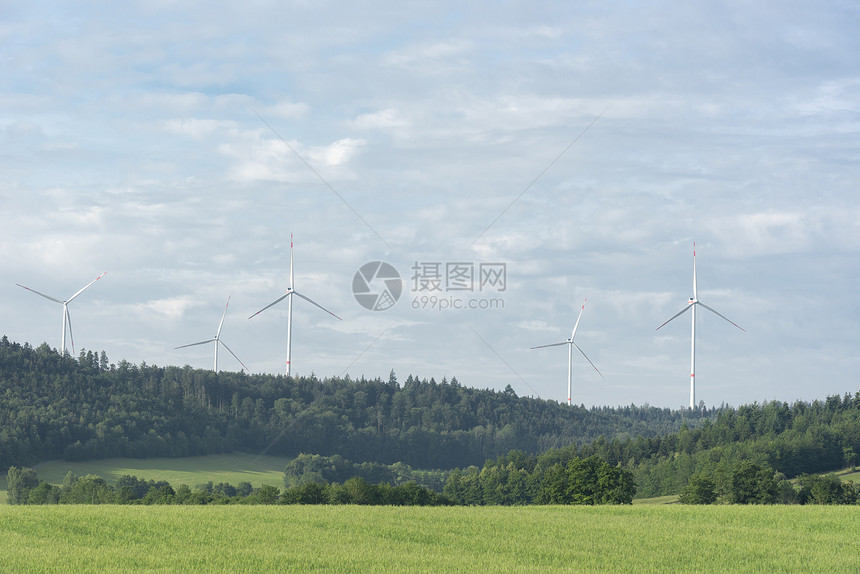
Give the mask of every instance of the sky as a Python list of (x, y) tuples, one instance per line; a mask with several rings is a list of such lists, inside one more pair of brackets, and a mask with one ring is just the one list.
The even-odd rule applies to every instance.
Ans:
[[(106, 351), (110, 361), (213, 368), (213, 345), (174, 348), (214, 337), (229, 297), (221, 338), (253, 373), (285, 372), (287, 301), (248, 319), (289, 287), (290, 241), (294, 242), (295, 289), (337, 315), (340, 320), (297, 298), (293, 310), (292, 370), (294, 375), (435, 378), (562, 402), (567, 394), (567, 347), (530, 348), (567, 340), (585, 301), (575, 340), (603, 377), (578, 353), (573, 362), (573, 403), (589, 406), (650, 405), (680, 409), (689, 403), (690, 313), (656, 330), (691, 298), (694, 241), (700, 300), (744, 328), (745, 332), (698, 308), (695, 399), (711, 406), (818, 399), (858, 391), (860, 320), (857, 285), (860, 268), (860, 6), (848, 1), (670, 2), (328, 2), (220, 1), (50, 2), (0, 2), (0, 333), (15, 341), (61, 348), (62, 306), (17, 287), (16, 282), (62, 301), (101, 274), (108, 273), (69, 304), (75, 350)], [(353, 294), (362, 285), (373, 295), (400, 286), (399, 299), (368, 310)], [(360, 268), (374, 261), (401, 278), (355, 279)], [(243, 366), (222, 350), (219, 368), (239, 371)]]

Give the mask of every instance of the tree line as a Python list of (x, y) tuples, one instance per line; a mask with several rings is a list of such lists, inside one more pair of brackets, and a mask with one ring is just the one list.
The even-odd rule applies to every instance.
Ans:
[(802, 475), (813, 475), (855, 466), (860, 448), (860, 393), (829, 396), (825, 401), (785, 403), (780, 401), (741, 406), (737, 408), (721, 407), (695, 427), (682, 426), (679, 432), (657, 437), (601, 437), (587, 444), (566, 446), (570, 456), (598, 456), (633, 473), (638, 487), (637, 496), (642, 498), (682, 493), (694, 475), (708, 475), (722, 485), (721, 493), (725, 494), (729, 478), (740, 463), (751, 462), (791, 480)]
[(448, 476), (443, 493), (454, 502), (465, 505), (515, 505), (548, 504), (583, 505), (612, 504), (631, 504), (636, 491), (635, 481), (631, 472), (616, 466), (612, 466), (599, 457), (575, 458), (546, 466), (547, 460), (542, 460), (532, 466), (522, 452), (514, 451), (493, 464), (486, 464), (482, 470), (474, 466), (463, 471), (456, 469)]
[(0, 470), (55, 459), (78, 460), (121, 457), (178, 457), (239, 451), (294, 456), (303, 452), (385, 464), (400, 462), (421, 469), (447, 469), (477, 465), (511, 451), (539, 452), (573, 443), (583, 444), (601, 437), (655, 437), (679, 431), (685, 415), (680, 411), (650, 407), (584, 408), (528, 397), (518, 397), (510, 386), (501, 391), (465, 387), (455, 378), (438, 380), (409, 376), (401, 383), (392, 371), (387, 379), (294, 377), (208, 371), (188, 368), (111, 363), (105, 354), (82, 350), (77, 358), (61, 355), (45, 344), (36, 348), (0, 337)]
[(45, 344), (37, 348), (11, 342), (0, 337), (0, 468), (31, 465), (41, 460), (125, 457), (185, 456), (239, 451), (297, 456), (304, 452), (329, 458), (337, 455), (368, 467), (354, 474), (373, 481), (382, 467), (400, 463), (412, 469), (414, 479), (438, 492), (443, 483), (439, 475), (415, 476), (416, 469), (459, 470), (464, 476), (517, 450), (529, 457), (555, 457), (559, 463), (596, 456), (633, 474), (639, 498), (681, 493), (696, 475), (710, 476), (720, 484), (720, 496), (726, 499), (728, 479), (739, 463), (749, 461), (790, 479), (855, 465), (860, 446), (860, 393), (831, 396), (821, 401), (771, 402), (733, 407), (725, 405), (693, 411), (631, 406), (585, 408), (517, 395), (510, 386), (503, 391), (464, 387), (455, 378), (438, 381), (409, 376), (401, 383), (392, 371), (388, 379), (295, 377), (218, 373), (199, 369), (111, 363), (105, 354), (82, 351), (77, 358), (62, 356)]
[(415, 469), (401, 462), (388, 465), (375, 462), (354, 463), (339, 455), (326, 456), (302, 453), (286, 464), (284, 471), (284, 487), (289, 488), (309, 483), (317, 483), (321, 484), (343, 482), (351, 478), (358, 477), (370, 483), (387, 483), (395, 486), (413, 482), (439, 493), (443, 490), (449, 471)]
[(19, 468), (14, 466), (9, 468), (7, 475), (7, 491), (8, 503), (14, 505), (85, 504), (182, 505), (237, 504), (341, 504), (407, 506), (439, 506), (452, 504), (447, 498), (412, 481), (397, 486), (386, 483), (372, 484), (360, 477), (353, 477), (342, 483), (323, 483), (310, 482), (283, 489), (270, 485), (254, 488), (247, 481), (235, 486), (228, 483), (208, 484), (192, 489), (184, 483), (175, 489), (166, 481), (144, 480), (132, 475), (121, 476), (113, 486), (97, 475), (77, 476), (69, 471), (60, 487), (40, 480), (33, 468)]
[[(510, 505), (540, 503), (581, 504), (630, 503), (636, 490), (635, 473), (620, 466), (612, 466), (596, 454), (581, 459), (575, 448), (553, 449), (535, 457), (516, 450), (494, 461), (489, 461), (481, 468), (456, 469), (449, 474), (443, 493), (455, 503), (478, 505)], [(851, 481), (842, 481), (833, 473), (823, 475), (803, 474), (791, 480), (767, 464), (748, 459), (739, 459), (730, 466), (723, 466), (719, 472), (700, 471), (693, 475), (680, 492), (679, 503), (690, 504), (856, 504), (860, 501), (860, 489)]]
[(721, 473), (714, 475), (702, 471), (694, 474), (679, 496), (679, 502), (686, 504), (711, 504), (722, 503), (745, 504), (826, 504), (852, 505), (860, 502), (858, 489), (852, 481), (843, 481), (833, 473), (822, 475), (803, 474), (793, 481), (788, 480), (782, 473), (775, 471), (767, 465), (747, 460), (737, 464), (730, 474)]
[(595, 455), (586, 459), (572, 458), (561, 461), (554, 457), (529, 457), (521, 451), (513, 451), (494, 462), (487, 462), (482, 470), (474, 466), (464, 470), (417, 472), (402, 463), (387, 466), (374, 463), (353, 464), (339, 455), (329, 456), (302, 454), (287, 464), (284, 473), (284, 487), (289, 488), (315, 483), (320, 484), (351, 478), (360, 478), (369, 482), (382, 481), (396, 485), (408, 481), (423, 480), (423, 486), (441, 493), (454, 504), (463, 505), (598, 504), (631, 504), (636, 489), (632, 473), (623, 469), (611, 466)]
[[(540, 473), (527, 473), (520, 476), (524, 495), (515, 500), (494, 498), (487, 481), (481, 476), (487, 494), (476, 493), (473, 482), (456, 471), (449, 476), (442, 494), (412, 481), (396, 484), (388, 482), (371, 483), (361, 476), (352, 476), (341, 483), (327, 481), (318, 474), (296, 471), (303, 465), (294, 465), (285, 469), (285, 487), (283, 491), (269, 484), (254, 489), (247, 481), (235, 487), (228, 483), (208, 484), (193, 490), (187, 485), (180, 485), (176, 490), (166, 481), (144, 480), (132, 475), (121, 476), (113, 486), (97, 475), (76, 476), (72, 471), (66, 474), (61, 487), (39, 480), (34, 468), (9, 467), (7, 475), (7, 493), (9, 505), (76, 504), (312, 504), (336, 504), (420, 506), (504, 504), (564, 504), (569, 505), (630, 504), (636, 489), (629, 472), (611, 467), (597, 456), (586, 459), (574, 459), (563, 465), (557, 464)], [(318, 467), (329, 466), (319, 459), (305, 459)]]

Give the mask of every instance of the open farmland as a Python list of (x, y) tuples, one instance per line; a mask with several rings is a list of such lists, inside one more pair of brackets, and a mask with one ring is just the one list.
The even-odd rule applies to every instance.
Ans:
[(409, 508), (342, 506), (249, 506), (203, 507), (85, 506), (0, 507), (0, 535), (4, 540), (4, 567), (17, 572), (60, 571), (301, 571), (318, 570), (330, 572), (520, 571), (653, 572), (681, 571), (710, 572), (858, 572), (860, 564), (856, 535), (860, 529), (860, 507), (710, 506), (710, 507), (670, 506), (582, 507), (508, 507)]
[[(175, 458), (152, 458), (148, 459), (122, 458), (91, 460), (78, 462), (64, 461), (53, 461), (40, 464), (35, 467), (39, 479), (60, 486), (67, 472), (71, 471), (77, 475), (96, 474), (112, 484), (122, 475), (133, 475), (143, 480), (165, 480), (175, 488), (185, 483), (193, 488), (211, 481), (215, 483), (224, 482), (235, 486), (242, 482), (249, 482), (256, 488), (267, 485), (283, 488), (283, 469), (292, 457), (232, 453), (228, 454)], [(0, 505), (7, 505), (6, 478), (4, 474), (0, 479)]]
[(224, 482), (236, 485), (240, 482), (250, 482), (255, 488), (265, 484), (283, 488), (283, 468), (292, 458), (241, 453), (175, 458), (151, 458), (147, 459), (119, 458), (75, 462), (65, 461), (52, 461), (36, 466), (39, 479), (59, 486), (67, 472), (71, 471), (80, 476), (87, 474), (99, 475), (112, 485), (122, 475), (133, 475), (145, 480), (166, 480), (176, 489), (181, 483), (194, 487), (211, 481), (215, 483)]

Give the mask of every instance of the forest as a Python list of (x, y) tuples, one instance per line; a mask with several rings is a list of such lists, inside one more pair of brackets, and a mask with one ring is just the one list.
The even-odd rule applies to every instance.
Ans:
[(45, 344), (35, 348), (15, 343), (0, 338), (0, 472), (13, 465), (26, 466), (52, 459), (78, 460), (120, 457), (178, 457), (238, 451), (287, 455), (306, 453), (341, 456), (355, 462), (403, 463), (418, 469), (448, 469), (481, 464), (516, 449), (534, 453), (571, 444), (584, 444), (602, 437), (656, 437), (679, 431), (684, 420), (683, 412), (651, 407), (590, 408), (570, 407), (551, 401), (517, 396), (509, 386), (505, 391), (483, 390), (463, 386), (455, 379), (438, 381), (409, 376), (401, 383), (392, 371), (387, 380), (253, 375), (174, 367), (110, 363), (106, 354), (82, 350), (77, 358), (62, 356)]
[(860, 392), (813, 401), (771, 402), (733, 407), (725, 405), (693, 411), (631, 405), (587, 408), (516, 395), (509, 385), (504, 391), (468, 388), (455, 379), (437, 381), (410, 375), (401, 383), (392, 371), (387, 380), (220, 373), (190, 368), (111, 363), (104, 352), (81, 351), (78, 357), (62, 356), (45, 344), (35, 348), (0, 338), (0, 471), (54, 459), (78, 460), (119, 457), (177, 457), (238, 451), (298, 456), (340, 457), (372, 479), (384, 465), (408, 467), (415, 480), (438, 491), (443, 483), (453, 501), (459, 500), (450, 477), (486, 476), (549, 470), (554, 464), (567, 469), (572, 461), (596, 457), (632, 475), (638, 498), (685, 493), (709, 479), (714, 493), (729, 501), (735, 476), (745, 465), (755, 465), (762, 476), (769, 474), (778, 490), (781, 481), (854, 466), (860, 447)]

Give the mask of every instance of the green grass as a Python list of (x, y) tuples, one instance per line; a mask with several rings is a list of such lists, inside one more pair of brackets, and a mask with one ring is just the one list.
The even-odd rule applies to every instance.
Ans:
[(19, 572), (105, 571), (200, 572), (322, 571), (327, 572), (535, 572), (558, 571), (595, 572), (860, 572), (856, 538), (860, 525), (860, 507), (663, 506), (589, 507), (479, 507), (427, 508), (333, 506), (213, 506), (209, 507), (79, 506), (0, 507), (0, 537), (3, 541), (3, 570)]
[(835, 473), (843, 481), (849, 481), (855, 483), (855, 484), (860, 483), (860, 471), (843, 470)]
[(634, 499), (633, 502), (634, 505), (654, 505), (673, 504), (678, 502), (679, 495), (668, 495), (652, 498)]
[[(134, 475), (142, 479), (166, 480), (175, 488), (182, 484), (194, 487), (211, 481), (215, 483), (227, 482), (235, 486), (240, 482), (246, 481), (257, 487), (266, 483), (283, 489), (283, 469), (292, 458), (236, 453), (231, 454), (178, 458), (157, 458), (145, 459), (121, 458), (76, 462), (56, 461), (40, 464), (35, 467), (39, 479), (60, 486), (66, 473), (71, 471), (78, 475), (93, 474), (99, 475), (111, 484), (122, 475)], [(5, 480), (0, 486), (5, 487)]]

